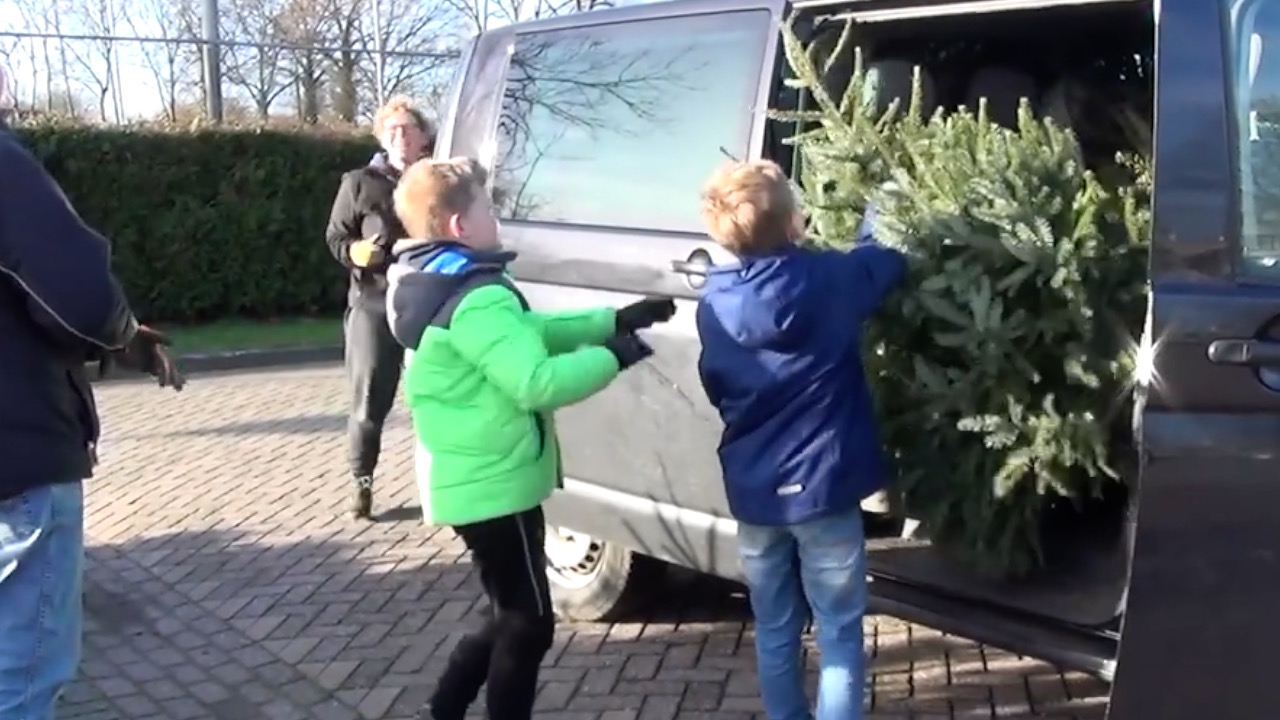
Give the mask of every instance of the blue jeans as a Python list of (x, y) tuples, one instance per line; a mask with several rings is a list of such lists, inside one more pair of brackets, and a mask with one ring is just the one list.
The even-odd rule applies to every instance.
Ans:
[(757, 666), (764, 709), (769, 720), (808, 720), (814, 716), (806, 699), (801, 638), (810, 616), (815, 620), (817, 645), (821, 657), (816, 720), (859, 720), (862, 716), (866, 663), (863, 646), (863, 620), (867, 603), (864, 530), (860, 508), (851, 512), (795, 525), (775, 527), (739, 524), (738, 534), (740, 553), (756, 625)]
[(63, 686), (74, 678), (79, 658), (83, 617), (82, 604), (82, 581), (84, 538), (84, 508), (82, 483), (76, 482), (38, 487), (14, 498), (0, 501), (0, 702), (0, 720), (53, 720), (56, 699)]

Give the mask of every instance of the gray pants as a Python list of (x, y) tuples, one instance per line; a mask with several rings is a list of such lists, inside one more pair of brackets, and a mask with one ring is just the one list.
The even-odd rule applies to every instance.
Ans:
[(348, 424), (349, 456), (353, 477), (360, 478), (372, 476), (378, 460), (384, 423), (393, 406), (402, 366), (403, 350), (391, 334), (384, 306), (380, 303), (355, 303), (348, 307), (344, 322), (345, 342), (345, 364), (352, 400)]

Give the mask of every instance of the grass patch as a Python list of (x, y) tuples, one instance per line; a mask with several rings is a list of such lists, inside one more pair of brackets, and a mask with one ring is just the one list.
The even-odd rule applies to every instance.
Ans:
[(157, 328), (170, 335), (173, 350), (179, 355), (187, 355), (249, 350), (268, 350), (339, 345), (342, 341), (342, 317), (328, 318), (287, 318), (275, 320), (228, 320), (195, 326), (161, 326)]

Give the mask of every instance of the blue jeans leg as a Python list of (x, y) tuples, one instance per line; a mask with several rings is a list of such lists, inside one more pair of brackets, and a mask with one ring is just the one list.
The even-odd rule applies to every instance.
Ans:
[(83, 485), (75, 482), (37, 488), (0, 503), (0, 617), (0, 720), (53, 720), (56, 699), (63, 686), (74, 678), (79, 659), (82, 627), (82, 586), (84, 527)]
[(857, 508), (853, 512), (794, 526), (792, 530), (797, 542), (802, 583), (815, 620), (817, 644), (821, 660), (816, 716), (817, 720), (858, 720), (862, 717), (866, 664), (863, 623), (867, 605), (867, 589), (864, 530), (861, 511)]
[(809, 611), (802, 588), (795, 540), (787, 528), (745, 525), (740, 523), (738, 529), (740, 555), (754, 617), (758, 675), (763, 706), (768, 720), (808, 720), (812, 718), (805, 692), (801, 637), (809, 618)]
[(867, 601), (867, 584), (865, 574), (865, 542), (860, 509), (847, 513), (793, 526), (769, 527), (739, 524), (739, 547), (756, 623), (757, 663), (764, 709), (769, 720), (805, 720), (812, 717), (804, 690), (801, 636), (808, 618), (815, 620), (820, 661), (819, 693), (816, 720), (861, 720), (866, 666), (863, 644), (863, 622)]

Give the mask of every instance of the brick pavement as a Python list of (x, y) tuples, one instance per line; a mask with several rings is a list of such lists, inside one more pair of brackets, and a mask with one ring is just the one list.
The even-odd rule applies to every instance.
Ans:
[[(461, 629), (477, 610), (478, 586), (452, 533), (427, 529), (413, 513), (407, 421), (398, 410), (390, 424), (378, 498), (381, 508), (395, 508), (377, 524), (355, 524), (345, 517), (344, 385), (335, 367), (198, 377), (181, 396), (136, 383), (103, 385), (98, 392), (106, 426), (101, 473), (89, 486), (85, 654), (81, 679), (64, 696), (61, 720), (353, 720), (359, 718), (412, 718)], [(546, 664), (538, 705), (540, 717), (568, 720), (745, 720), (759, 716), (745, 603), (736, 586), (677, 570), (659, 603), (631, 622), (563, 627)], [(867, 644), (874, 656), (871, 719), (1103, 718), (1106, 688), (1099, 682), (891, 619), (869, 618)]]

